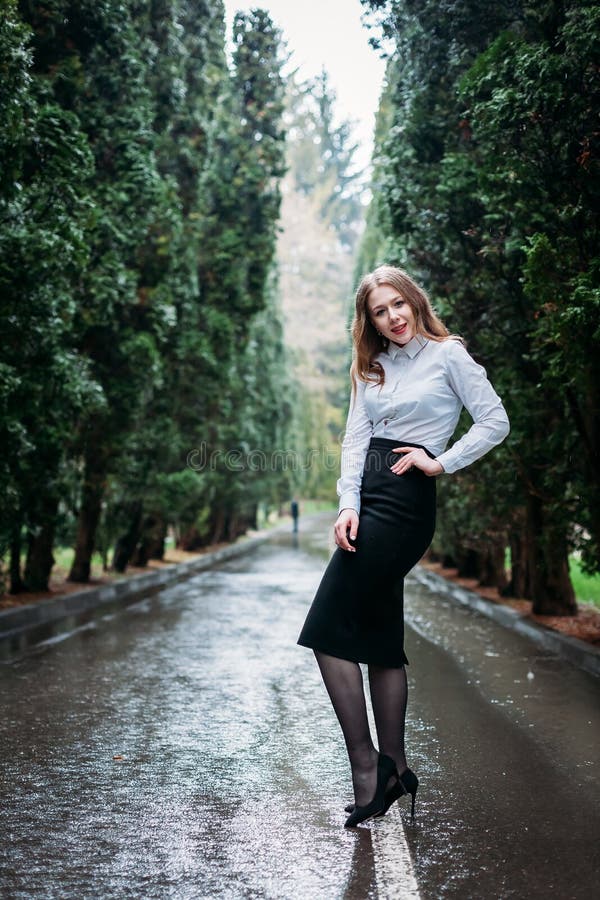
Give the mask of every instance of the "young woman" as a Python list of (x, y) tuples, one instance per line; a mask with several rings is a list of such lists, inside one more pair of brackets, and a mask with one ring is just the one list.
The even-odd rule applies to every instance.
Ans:
[[(404, 652), (403, 595), (404, 577), (423, 555), (432, 540), (435, 526), (435, 475), (454, 472), (477, 460), (506, 437), (509, 427), (506, 411), (481, 367), (469, 356), (461, 339), (451, 335), (436, 316), (424, 291), (401, 269), (383, 265), (363, 278), (357, 290), (353, 328), (352, 394), (342, 449), (341, 477), (338, 482), (339, 514), (334, 527), (337, 548), (327, 566), (297, 643), (312, 648), (344, 736), (351, 767), (355, 801), (345, 825), (350, 828), (374, 816), (383, 815), (398, 797), (411, 793), (413, 814), (418, 778), (407, 766), (404, 744), (404, 728), (407, 698), (406, 657)], [(380, 752), (374, 747), (368, 723), (362, 674), (359, 663), (367, 664), (371, 698)], [(469, 431), (445, 451), (464, 405), (474, 421)]]

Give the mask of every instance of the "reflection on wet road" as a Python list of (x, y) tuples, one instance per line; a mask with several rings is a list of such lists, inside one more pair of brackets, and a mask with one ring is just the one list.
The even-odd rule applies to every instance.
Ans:
[(0, 668), (2, 789), (0, 894), (8, 898), (329, 898), (351, 900), (416, 896), (406, 872), (413, 865), (422, 898), (588, 898), (594, 895), (600, 816), (598, 810), (598, 683), (509, 632), (410, 580), (407, 589), (407, 651), (409, 659), (409, 763), (421, 779), (415, 824), (411, 824), (406, 802), (381, 821), (351, 832), (343, 830), (344, 805), (350, 797), (349, 772), (342, 741), (310, 651), (295, 646), (296, 637), (330, 551), (331, 515), (304, 521), (297, 543), (291, 534), (279, 534), (250, 555), (241, 556), (83, 630)]

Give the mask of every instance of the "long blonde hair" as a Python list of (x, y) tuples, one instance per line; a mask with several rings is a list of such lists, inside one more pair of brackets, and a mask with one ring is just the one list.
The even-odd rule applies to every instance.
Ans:
[(353, 352), (353, 359), (350, 371), (353, 389), (357, 387), (357, 379), (383, 385), (385, 378), (383, 367), (375, 358), (390, 343), (378, 333), (370, 318), (367, 304), (370, 292), (376, 287), (387, 283), (395, 288), (410, 307), (415, 318), (416, 333), (437, 342), (453, 337), (435, 313), (426, 292), (402, 269), (383, 264), (363, 277), (356, 291), (355, 312), (352, 324)]

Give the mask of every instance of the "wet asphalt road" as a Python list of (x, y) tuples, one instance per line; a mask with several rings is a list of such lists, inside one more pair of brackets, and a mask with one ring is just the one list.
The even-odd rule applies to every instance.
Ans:
[(384, 819), (351, 832), (343, 829), (345, 803), (351, 798), (349, 772), (340, 733), (310, 652), (294, 643), (330, 552), (332, 515), (303, 520), (298, 542), (289, 534), (278, 534), (251, 555), (241, 556), (12, 662), (0, 666), (0, 756), (2, 771), (0, 819), (0, 895), (4, 898), (182, 898), (342, 898), (346, 899), (416, 897), (410, 863), (422, 898), (591, 898), (596, 896), (600, 837), (599, 785), (599, 681), (541, 651), (526, 640), (408, 579), (406, 605), (409, 685), (408, 757), (421, 780), (415, 823), (411, 823), (406, 800)]

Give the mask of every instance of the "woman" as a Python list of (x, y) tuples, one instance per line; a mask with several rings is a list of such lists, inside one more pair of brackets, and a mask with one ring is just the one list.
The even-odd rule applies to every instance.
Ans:
[[(341, 725), (351, 765), (355, 801), (345, 825), (350, 828), (374, 816), (383, 815), (398, 797), (411, 793), (413, 813), (418, 779), (408, 767), (403, 743), (407, 695), (403, 616), (403, 580), (431, 543), (435, 525), (435, 475), (454, 472), (475, 461), (505, 438), (509, 430), (507, 415), (483, 368), (469, 356), (461, 339), (451, 335), (434, 312), (424, 291), (401, 269), (384, 265), (364, 277), (357, 290), (353, 333), (352, 394), (342, 451), (341, 477), (338, 481), (339, 513), (334, 529), (337, 547), (327, 567), (297, 642), (313, 649), (329, 696)], [(367, 664), (371, 698), (380, 752), (374, 748), (368, 721), (360, 662)], [(448, 450), (444, 450), (456, 427), (463, 404), (473, 419), (472, 428)]]

